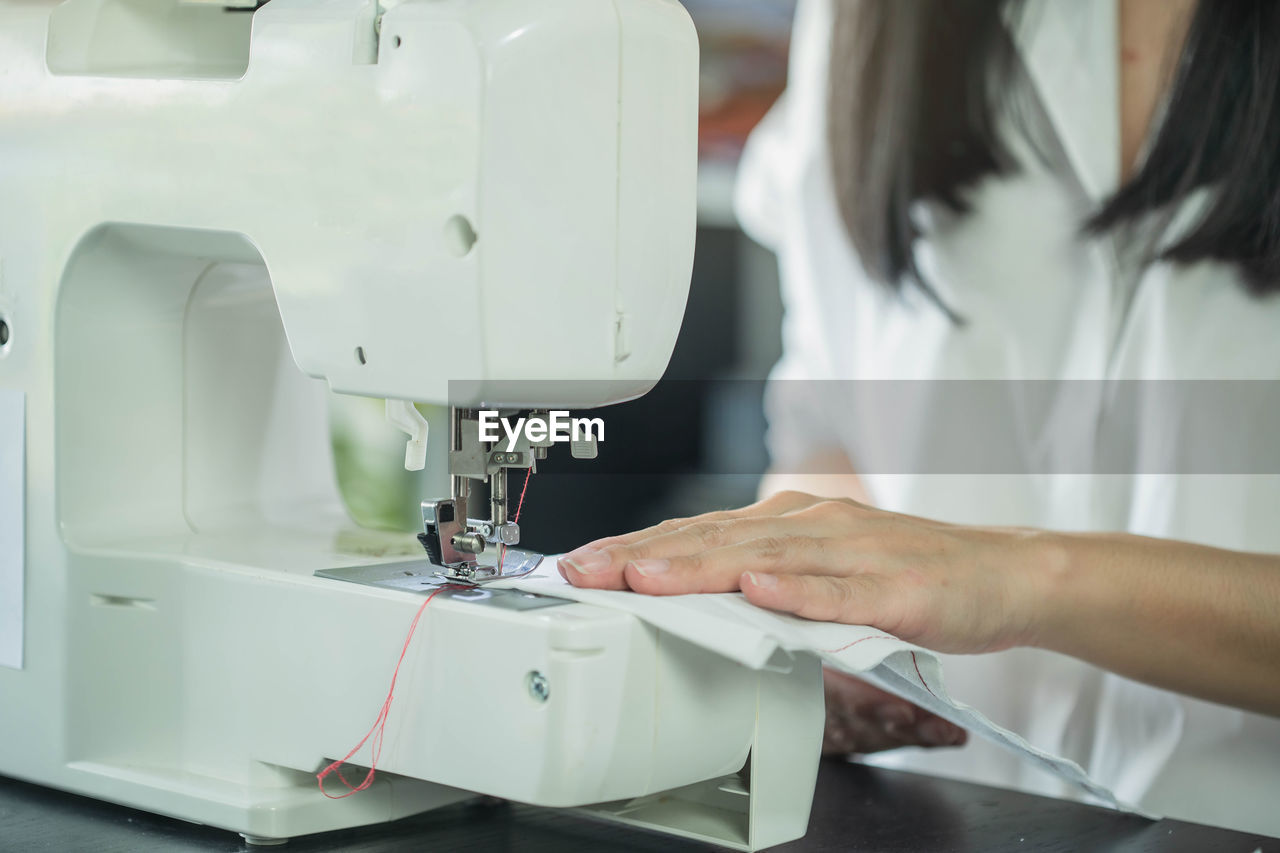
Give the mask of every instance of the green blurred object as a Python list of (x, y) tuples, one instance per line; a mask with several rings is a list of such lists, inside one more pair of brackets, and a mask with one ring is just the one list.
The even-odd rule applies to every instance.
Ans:
[(443, 407), (419, 404), (418, 408), (430, 424), (427, 468), (421, 472), (409, 472), (404, 469), (404, 435), (385, 421), (384, 400), (333, 394), (330, 399), (331, 438), (338, 486), (352, 520), (362, 527), (395, 532), (416, 532), (421, 528), (420, 503), (428, 495), (439, 497), (447, 486), (447, 458), (445, 451), (447, 436), (447, 412)]

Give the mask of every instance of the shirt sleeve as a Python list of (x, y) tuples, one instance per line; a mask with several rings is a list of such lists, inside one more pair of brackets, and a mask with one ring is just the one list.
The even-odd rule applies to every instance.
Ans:
[(803, 0), (797, 7), (787, 90), (749, 138), (742, 157), (735, 194), (735, 212), (746, 234), (778, 255), (784, 314), (782, 332), (783, 356), (770, 373), (765, 389), (766, 441), (774, 471), (799, 473), (802, 464), (816, 453), (843, 448), (840, 424), (833, 404), (839, 372), (835, 368), (823, 306), (822, 277), (809, 243), (816, 235), (809, 225), (815, 206), (826, 202), (828, 193), (813, 193), (814, 178), (826, 179), (825, 108), (831, 17), (831, 6), (827, 0)]
[(777, 213), (781, 208), (783, 175), (777, 165), (787, 162), (788, 155), (787, 96), (785, 92), (772, 107), (750, 135), (742, 153), (735, 189), (734, 208), (739, 225), (748, 236), (763, 246), (777, 252), (782, 240)]

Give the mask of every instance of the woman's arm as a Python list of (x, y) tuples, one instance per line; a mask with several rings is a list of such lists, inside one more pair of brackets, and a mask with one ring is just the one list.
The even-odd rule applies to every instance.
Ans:
[(1180, 542), (1120, 534), (1050, 534), (1042, 537), (1037, 610), (1024, 642), (1081, 658), (1130, 678), (1218, 702), (1280, 716), (1280, 556), (1237, 552)]
[(591, 543), (562, 558), (560, 570), (574, 585), (662, 594), (742, 590), (754, 604), (812, 619), (871, 625), (940, 652), (973, 653), (1030, 645), (1070, 654), (1149, 684), (1280, 716), (1280, 557), (1240, 553), (1130, 535), (1063, 534), (1022, 529), (959, 526), (878, 510), (853, 500), (823, 498), (800, 492), (781, 492), (743, 509), (669, 521), (650, 529)]

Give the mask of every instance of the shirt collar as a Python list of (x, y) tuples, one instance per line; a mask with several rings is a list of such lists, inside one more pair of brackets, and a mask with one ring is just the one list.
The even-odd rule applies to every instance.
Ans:
[(1118, 11), (1115, 0), (1028, 0), (1020, 18), (1012, 24), (1014, 42), (1055, 133), (1086, 193), (1097, 203), (1109, 197), (1118, 189), (1120, 175), (1119, 136)]

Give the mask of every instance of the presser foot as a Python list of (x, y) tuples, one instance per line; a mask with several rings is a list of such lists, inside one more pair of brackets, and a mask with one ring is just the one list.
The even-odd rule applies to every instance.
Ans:
[[(417, 535), (432, 564), (440, 568), (434, 575), (447, 583), (478, 587), (495, 581), (520, 578), (535, 571), (543, 556), (514, 548), (519, 538), (519, 527), (513, 523), (494, 524), (483, 520), (465, 522), (454, 500), (423, 502), (422, 509), (424, 532)], [(492, 546), (496, 546), (497, 559), (493, 565), (479, 562), (478, 555), (488, 552), (494, 553)]]
[(450, 566), (439, 566), (439, 570), (434, 572), (434, 576), (447, 583), (479, 587), (496, 581), (517, 579), (528, 575), (535, 571), (543, 559), (543, 555), (507, 547), (500, 565), (488, 565), (477, 563), (466, 563)]

